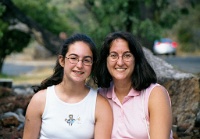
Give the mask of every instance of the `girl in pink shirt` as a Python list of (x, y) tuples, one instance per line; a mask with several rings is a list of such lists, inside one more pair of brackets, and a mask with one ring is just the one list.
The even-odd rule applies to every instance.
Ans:
[(100, 53), (100, 57), (97, 64), (98, 69), (96, 69), (99, 91), (104, 97), (108, 99), (113, 110), (114, 119), (114, 123), (112, 133), (112, 139), (173, 139), (171, 130), (172, 124), (172, 114), (170, 98), (166, 89), (162, 86), (157, 83), (157, 78), (155, 72), (148, 62), (145, 57), (141, 46), (131, 33), (123, 32), (115, 32), (108, 35), (105, 39), (102, 47)]

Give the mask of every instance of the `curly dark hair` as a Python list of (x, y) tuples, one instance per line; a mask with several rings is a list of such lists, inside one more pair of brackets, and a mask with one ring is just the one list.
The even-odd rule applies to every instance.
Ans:
[[(95, 79), (94, 68), (96, 64), (97, 56), (97, 52), (95, 44), (92, 39), (88, 36), (84, 34), (75, 34), (70, 37), (66, 39), (66, 40), (62, 46), (58, 54), (58, 55), (62, 55), (64, 58), (68, 50), (70, 45), (78, 41), (80, 41), (84, 42), (88, 44), (93, 55), (93, 62), (91, 74), (91, 78), (94, 79)], [(34, 92), (38, 92), (40, 90), (45, 89), (49, 86), (56, 85), (62, 82), (63, 78), (64, 71), (63, 67), (59, 64), (59, 60), (57, 58), (56, 64), (54, 68), (54, 72), (51, 76), (44, 80), (43, 80), (39, 86), (33, 86), (33, 88)]]
[(128, 46), (130, 50), (130, 51), (134, 56), (135, 60), (135, 64), (134, 71), (133, 71), (131, 79), (132, 79), (132, 87), (136, 90), (140, 91), (149, 87), (151, 83), (156, 83), (157, 81), (156, 73), (155, 72), (145, 57), (142, 47), (138, 40), (132, 34), (128, 32), (124, 32), (120, 31), (119, 32), (115, 32), (108, 35), (105, 39), (100, 50), (100, 53), (99, 58), (97, 62), (97, 67), (99, 68), (96, 68), (97, 83), (98, 87), (106, 88), (110, 87), (110, 83), (112, 80), (112, 78), (108, 70), (107, 65), (107, 58), (109, 54), (111, 43), (115, 40), (119, 38), (120, 38), (128, 42)]

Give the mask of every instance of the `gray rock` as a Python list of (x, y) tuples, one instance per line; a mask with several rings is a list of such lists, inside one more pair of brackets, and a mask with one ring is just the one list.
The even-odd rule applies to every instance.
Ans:
[(165, 86), (168, 91), (171, 98), (172, 110), (174, 119), (173, 124), (175, 124), (179, 127), (180, 127), (187, 132), (190, 132), (195, 125), (195, 121), (197, 120), (197, 113), (199, 112), (200, 92), (200, 86), (199, 81), (200, 81), (199, 77), (189, 73), (185, 73), (177, 70), (171, 65), (163, 60), (153, 55), (148, 49), (144, 48), (144, 52), (147, 59), (156, 72), (158, 77), (158, 83), (163, 84), (161, 85)]

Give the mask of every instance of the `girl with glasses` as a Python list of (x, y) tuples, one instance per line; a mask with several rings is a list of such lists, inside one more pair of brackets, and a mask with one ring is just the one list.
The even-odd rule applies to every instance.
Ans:
[(101, 94), (109, 101), (113, 111), (114, 121), (112, 133), (112, 139), (167, 139), (172, 138), (172, 134), (171, 130), (172, 124), (172, 115), (170, 98), (167, 91), (164, 87), (157, 83), (157, 78), (155, 72), (146, 59), (140, 44), (133, 35), (127, 32), (115, 32), (108, 35), (105, 39), (103, 43), (102, 47), (100, 51), (100, 57), (97, 64), (98, 69), (96, 69), (99, 92)]
[(110, 106), (108, 102), (105, 98), (98, 94), (96, 90), (87, 85), (86, 84), (86, 80), (91, 74), (91, 78), (96, 78), (93, 72), (97, 57), (95, 45), (91, 39), (91, 38), (83, 34), (75, 34), (67, 39), (62, 47), (60, 52), (55, 66), (53, 75), (46, 79), (38, 86), (34, 88), (35, 93), (30, 102), (27, 109), (25, 125), (23, 139), (93, 139), (111, 139), (112, 123), (112, 111)]

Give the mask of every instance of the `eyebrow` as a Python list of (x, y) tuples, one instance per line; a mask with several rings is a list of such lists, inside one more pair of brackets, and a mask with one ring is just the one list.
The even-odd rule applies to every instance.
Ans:
[[(126, 53), (131, 53), (131, 51), (127, 51), (123, 52), (123, 54)], [(109, 52), (112, 53), (116, 53), (119, 54), (117, 52), (113, 51)]]
[[(79, 55), (73, 53), (71, 54), (67, 55), (69, 56), (75, 56), (79, 57)], [(93, 57), (91, 56), (85, 56), (82, 58), (89, 58), (93, 59)]]

